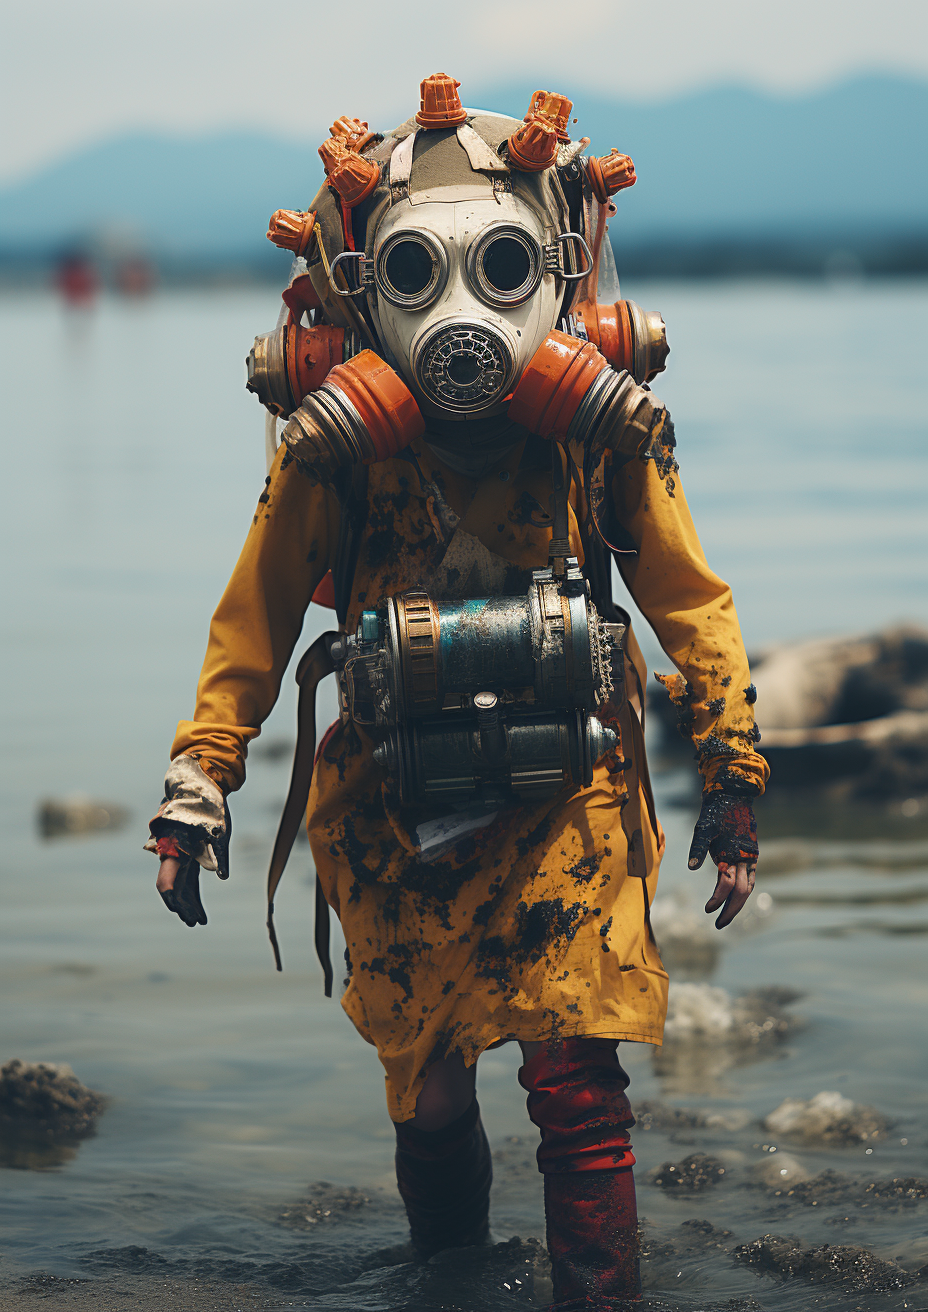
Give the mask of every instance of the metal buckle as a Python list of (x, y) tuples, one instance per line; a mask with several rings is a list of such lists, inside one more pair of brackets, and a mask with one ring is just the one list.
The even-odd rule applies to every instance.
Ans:
[[(374, 281), (374, 261), (368, 258), (364, 252), (358, 251), (345, 251), (336, 256), (331, 263), (328, 274), (328, 281), (333, 292), (342, 297), (352, 297), (365, 294)], [(335, 282), (336, 269), (340, 263), (349, 260), (357, 260), (361, 262), (358, 271), (360, 285), (355, 289), (344, 290), (338, 287)], [(347, 282), (347, 271), (345, 277)]]
[[(585, 240), (581, 234), (574, 232), (568, 232), (556, 236), (553, 242), (544, 245), (545, 271), (557, 274), (567, 281), (579, 281), (588, 276), (593, 267), (593, 257)], [(566, 271), (563, 249), (563, 244), (569, 241), (575, 242), (580, 248), (586, 260), (586, 268), (576, 273), (571, 273)]]

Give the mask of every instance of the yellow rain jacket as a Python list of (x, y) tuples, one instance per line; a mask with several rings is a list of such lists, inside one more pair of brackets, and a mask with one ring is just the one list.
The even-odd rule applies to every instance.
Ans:
[[(630, 635), (625, 679), (636, 711), (625, 714), (622, 745), (596, 767), (593, 785), (501, 813), (493, 824), (462, 841), (443, 859), (421, 862), (414, 829), (430, 813), (402, 811), (376, 763), (368, 735), (344, 718), (322, 741), (307, 812), (311, 849), (327, 900), (341, 921), (348, 948), (348, 977), (342, 1005), (362, 1035), (376, 1046), (386, 1072), (389, 1112), (396, 1122), (410, 1118), (429, 1064), (457, 1050), (469, 1064), (498, 1041), (593, 1036), (661, 1043), (668, 982), (648, 922), (665, 841), (653, 809), (639, 718), (646, 673), (638, 646)], [(370, 467), (367, 518), (345, 628), (353, 633), (364, 609), (377, 608), (389, 596), (419, 586), (438, 599), (520, 593), (546, 561), (551, 534), (549, 462), (525, 458), (524, 444), (478, 482), (452, 471), (418, 441), (399, 457)], [(335, 561), (341, 510), (334, 492), (310, 480), (282, 448), (258, 505), (242, 554), (212, 622), (193, 720), (180, 723), (171, 754), (190, 753), (227, 794), (243, 784), (247, 746), (273, 707), (313, 592)], [(721, 766), (763, 790), (767, 765), (755, 752), (749, 671), (730, 590), (707, 566), (672, 462), (639, 457), (613, 469), (607, 461), (595, 479), (638, 552), (622, 557), (625, 582), (681, 676), (675, 692), (684, 705), (708, 787)], [(571, 543), (583, 563), (574, 490), (570, 517)]]

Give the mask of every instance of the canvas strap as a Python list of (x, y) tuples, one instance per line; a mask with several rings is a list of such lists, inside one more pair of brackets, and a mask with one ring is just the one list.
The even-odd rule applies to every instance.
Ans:
[[(311, 786), (315, 756), (316, 734), (315, 715), (317, 687), (322, 678), (334, 671), (328, 644), (339, 635), (329, 632), (321, 635), (304, 654), (297, 667), (296, 678), (299, 687), (297, 740), (289, 789), (272, 853), (267, 880), (267, 928), (278, 972), (283, 969), (274, 923), (274, 898), (300, 827), (304, 820)], [(317, 874), (316, 878), (315, 945), (325, 977), (325, 996), (332, 996), (333, 973), (329, 950), (329, 908)]]

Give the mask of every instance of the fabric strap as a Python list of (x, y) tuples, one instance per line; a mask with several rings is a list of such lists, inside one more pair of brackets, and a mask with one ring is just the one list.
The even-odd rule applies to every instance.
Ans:
[[(316, 694), (319, 681), (335, 669), (329, 651), (330, 643), (339, 635), (330, 631), (321, 635), (310, 647), (299, 662), (295, 676), (299, 687), (297, 740), (289, 789), (272, 853), (267, 880), (267, 928), (278, 972), (283, 970), (281, 955), (274, 925), (274, 898), (306, 810), (311, 786), (315, 756), (316, 731), (315, 720)], [(316, 878), (315, 945), (324, 974), (326, 997), (332, 996), (333, 971), (329, 951), (329, 908), (317, 874)]]

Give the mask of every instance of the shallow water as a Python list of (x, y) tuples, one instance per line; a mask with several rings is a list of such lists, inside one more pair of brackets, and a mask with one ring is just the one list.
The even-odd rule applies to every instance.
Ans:
[[(334, 1002), (325, 1002), (312, 954), (309, 849), (299, 846), (278, 903), (286, 973), (275, 974), (263, 931), (262, 882), (289, 761), (261, 747), (293, 738), (292, 677), (251, 759), (248, 787), (234, 799), (233, 879), (204, 885), (210, 926), (189, 931), (163, 912), (153, 890), (154, 862), (140, 851), (176, 719), (189, 713), (210, 612), (233, 563), (264, 476), (261, 412), (242, 387), (242, 359), (253, 335), (276, 320), (275, 294), (262, 290), (157, 296), (139, 307), (105, 300), (88, 320), (66, 320), (49, 297), (10, 298), (0, 305), (5, 516), (3, 835), (0, 1059), (65, 1061), (112, 1100), (95, 1137), (53, 1170), (0, 1172), (1, 1277), (33, 1271), (142, 1279), (187, 1272), (253, 1282), (303, 1305), (337, 1309), (466, 1308), (474, 1312), (544, 1299), (538, 1252), (518, 1246), (412, 1269), (371, 1256), (403, 1238), (379, 1066)], [(733, 1261), (729, 1249), (768, 1233), (801, 1236), (803, 1244), (857, 1244), (913, 1270), (928, 1264), (928, 1201), (901, 1207), (854, 1197), (801, 1205), (753, 1182), (765, 1146), (790, 1151), (812, 1175), (828, 1167), (854, 1180), (928, 1174), (924, 1117), (928, 848), (923, 817), (873, 823), (770, 809), (766, 908), (676, 974), (730, 991), (777, 985), (803, 992), (783, 1041), (751, 1048), (672, 1042), (656, 1064), (646, 1046), (622, 1045), (634, 1099), (749, 1112), (743, 1129), (638, 1130), (639, 1196), (649, 1242), (644, 1280), (654, 1307), (867, 1308), (928, 1307), (928, 1284), (887, 1294), (771, 1277)], [(712, 564), (733, 583), (749, 647), (793, 636), (864, 629), (904, 618), (928, 623), (926, 385), (920, 373), (928, 305), (925, 285), (626, 287), (626, 293), (664, 312), (674, 352), (656, 391), (673, 406), (684, 482)], [(502, 1239), (542, 1235), (541, 1188), (511, 1047), (481, 1059), (478, 1092), (498, 1159), (493, 1228)], [(788, 1096), (806, 1098), (833, 1089), (890, 1117), (893, 1129), (875, 1145), (815, 1150), (773, 1141), (757, 1122)], [(130, 807), (134, 823), (117, 833), (42, 842), (34, 827), (37, 802), (77, 792)], [(684, 868), (692, 812), (668, 804), (686, 789), (683, 775), (669, 772), (656, 781), (669, 843), (659, 894), (698, 906), (710, 880)], [(651, 1182), (652, 1172), (700, 1150), (725, 1163), (720, 1184), (694, 1196), (672, 1196)], [(357, 1188), (372, 1202), (334, 1208), (298, 1206), (319, 1180)], [(310, 615), (304, 643), (328, 618)], [(723, 1236), (683, 1223), (709, 1221)]]

